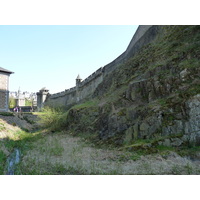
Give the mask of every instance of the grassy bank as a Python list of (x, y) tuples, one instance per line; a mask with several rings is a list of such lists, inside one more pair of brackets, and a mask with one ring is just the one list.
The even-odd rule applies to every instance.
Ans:
[(200, 149), (190, 149), (191, 153), (187, 148), (182, 152), (182, 156), (177, 152), (175, 148), (164, 147), (160, 146), (156, 147), (156, 151), (150, 151), (151, 148), (147, 149), (144, 141), (137, 141), (136, 145), (140, 145), (140, 148), (135, 148), (130, 151), (130, 149), (127, 145), (120, 149), (111, 145), (108, 143), (98, 143), (91, 140), (91, 133), (74, 134), (73, 132), (67, 131), (51, 131), (47, 129), (42, 129), (39, 131), (30, 133), (19, 129), (16, 127), (11, 127), (14, 129), (8, 129), (8, 125), (4, 123), (4, 127), (6, 127), (6, 137), (2, 138), (0, 142), (0, 174), (6, 174), (6, 160), (16, 147), (21, 150), (21, 159), (15, 170), (15, 174), (20, 175), (45, 175), (86, 174), (144, 174), (199, 174), (200, 172), (199, 165), (185, 157), (189, 155), (196, 155), (196, 152)]

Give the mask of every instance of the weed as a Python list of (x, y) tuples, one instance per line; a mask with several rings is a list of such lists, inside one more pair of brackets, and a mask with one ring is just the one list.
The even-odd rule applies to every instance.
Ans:
[(28, 116), (23, 116), (24, 121), (25, 120), (30, 124), (35, 124), (35, 121), (29, 119)]
[(68, 174), (68, 173), (73, 171), (74, 170), (70, 169), (67, 170), (62, 164), (56, 163), (56, 165), (52, 167), (51, 172), (52, 170), (53, 174), (62, 175)]
[(188, 162), (186, 166), (185, 164), (185, 168), (188, 175), (192, 174), (193, 173), (193, 169), (191, 165), (190, 165)]
[(183, 61), (179, 63), (179, 65), (182, 69), (189, 68), (199, 68), (199, 59), (195, 58), (190, 58), (192, 59), (183, 60)]
[(179, 166), (180, 165), (175, 164), (173, 165), (171, 171), (172, 169), (171, 173), (175, 175), (179, 175), (183, 172), (182, 171)]
[(159, 145), (155, 147), (160, 151), (158, 152), (169, 151), (174, 151), (175, 150), (174, 147), (171, 147), (162, 145)]
[(158, 102), (162, 107), (163, 105), (163, 107), (167, 105), (167, 103), (166, 99), (159, 99)]

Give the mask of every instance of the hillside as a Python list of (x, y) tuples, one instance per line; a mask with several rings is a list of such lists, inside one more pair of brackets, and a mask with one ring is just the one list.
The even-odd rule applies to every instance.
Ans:
[(145, 46), (134, 56), (125, 63), (121, 65), (114, 71), (106, 76), (102, 83), (98, 86), (93, 95), (88, 101), (70, 108), (57, 121), (59, 126), (54, 128), (67, 130), (76, 133), (88, 133), (94, 139), (105, 141), (112, 140), (118, 146), (124, 145), (133, 146), (137, 140), (145, 140), (152, 145), (161, 145), (177, 147), (183, 145), (199, 145), (200, 140), (200, 125), (198, 121), (199, 113), (199, 95), (200, 91), (199, 84), (199, 78), (200, 26), (162, 26), (159, 34), (153, 42)]

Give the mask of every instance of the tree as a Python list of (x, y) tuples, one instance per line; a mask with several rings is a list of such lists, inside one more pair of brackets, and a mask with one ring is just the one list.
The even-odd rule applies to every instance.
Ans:
[(25, 99), (25, 106), (32, 106), (32, 100)]
[(10, 97), (9, 100), (9, 108), (13, 108), (16, 107), (16, 99), (12, 97)]

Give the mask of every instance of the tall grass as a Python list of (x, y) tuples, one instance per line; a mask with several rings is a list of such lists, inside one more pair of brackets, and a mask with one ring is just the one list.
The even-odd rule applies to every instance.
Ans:
[(68, 114), (68, 110), (67, 113), (60, 109), (56, 109), (48, 107), (46, 107), (42, 110), (42, 114), (39, 115), (39, 121), (41, 125), (43, 128), (47, 128), (51, 130), (52, 131), (58, 131), (62, 130), (62, 128), (66, 125), (65, 123), (67, 119)]
[(52, 131), (59, 131), (66, 130), (66, 128), (71, 124), (69, 123), (73, 121), (73, 116), (69, 116), (69, 112), (73, 110), (79, 111), (79, 110), (87, 108), (93, 108), (97, 105), (97, 101), (95, 100), (91, 101), (89, 101), (79, 104), (75, 105), (68, 110), (66, 111), (62, 109), (58, 108), (54, 108), (48, 107), (43, 108), (42, 113), (38, 115), (38, 116), (40, 120), (39, 121), (42, 127), (45, 128), (49, 129)]

